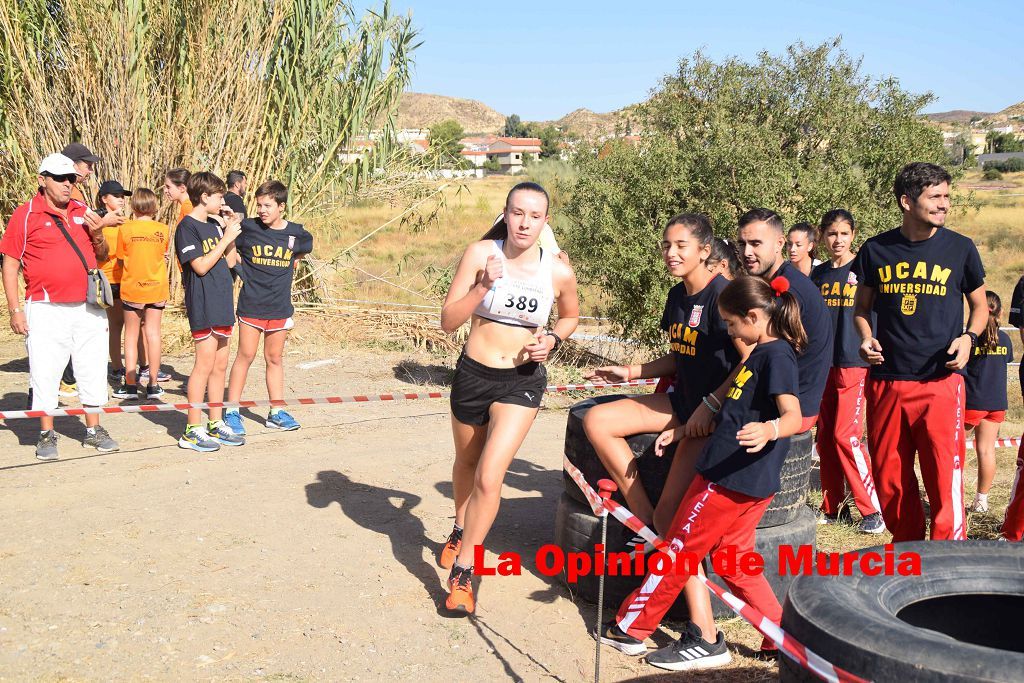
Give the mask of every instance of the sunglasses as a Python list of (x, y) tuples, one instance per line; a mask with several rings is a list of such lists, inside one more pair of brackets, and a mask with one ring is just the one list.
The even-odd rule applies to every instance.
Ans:
[(44, 173), (43, 175), (52, 179), (56, 182), (59, 183), (67, 182), (72, 184), (76, 184), (78, 180), (77, 174), (72, 174), (56, 175), (48, 173)]

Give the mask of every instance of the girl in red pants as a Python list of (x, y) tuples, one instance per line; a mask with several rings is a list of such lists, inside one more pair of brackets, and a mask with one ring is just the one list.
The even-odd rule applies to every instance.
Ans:
[[(789, 437), (800, 429), (802, 418), (799, 406), (796, 353), (807, 344), (798, 304), (785, 278), (776, 278), (771, 285), (756, 277), (742, 276), (728, 285), (718, 297), (718, 307), (731, 336), (747, 344), (757, 344), (736, 374), (717, 419), (717, 426), (704, 446), (696, 466), (697, 474), (687, 491), (665, 537), (673, 551), (700, 558), (725, 546), (734, 546), (738, 556), (754, 550), (756, 525), (780, 485), (780, 474), (789, 446)], [(653, 633), (691, 575), (675, 566), (663, 576), (652, 574), (623, 602), (615, 619), (602, 627), (601, 641), (629, 655), (645, 654), (644, 640)], [(679, 640), (647, 656), (649, 664), (672, 671), (722, 666), (731, 659), (722, 633), (710, 634), (688, 621)], [(777, 624), (783, 611), (763, 574), (747, 575), (740, 573), (722, 577), (735, 594)], [(761, 648), (771, 656), (776, 649), (767, 639)]]
[(858, 529), (863, 533), (880, 534), (885, 530), (871, 472), (871, 463), (861, 441), (863, 430), (864, 400), (868, 363), (859, 356), (860, 337), (854, 325), (854, 300), (857, 288), (857, 277), (851, 270), (854, 255), (852, 248), (855, 235), (855, 223), (852, 215), (846, 210), (836, 209), (826, 213), (821, 220), (823, 239), (830, 258), (813, 269), (809, 277), (820, 289), (835, 330), (833, 358), (820, 408), (816, 439), (820, 462), (821, 489), (823, 493), (821, 524), (832, 524), (839, 520), (840, 507), (845, 499), (847, 482), (862, 519)]

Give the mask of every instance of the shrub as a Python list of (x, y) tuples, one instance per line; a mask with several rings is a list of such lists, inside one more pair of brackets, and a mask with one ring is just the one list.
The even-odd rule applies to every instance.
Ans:
[(996, 168), (988, 165), (987, 164), (982, 177), (985, 180), (1001, 180), (1003, 177), (1002, 173)]

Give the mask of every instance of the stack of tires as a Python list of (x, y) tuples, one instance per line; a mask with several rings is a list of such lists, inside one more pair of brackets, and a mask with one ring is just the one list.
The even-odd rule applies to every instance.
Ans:
[[(806, 504), (812, 440), (809, 432), (792, 438), (790, 451), (781, 475), (782, 488), (765, 512), (758, 526), (755, 550), (764, 557), (765, 575), (781, 603), (793, 577), (778, 573), (779, 546), (814, 545), (817, 518)], [(555, 540), (564, 552), (584, 552), (593, 556), (595, 546), (601, 542), (601, 521), (594, 514), (576, 483), (565, 473), (564, 488), (556, 513)], [(583, 419), (589, 409), (598, 404), (622, 399), (624, 396), (603, 396), (580, 401), (569, 410), (565, 441), (565, 454), (594, 488), (599, 479), (609, 477), (584, 432)], [(635, 457), (638, 476), (653, 504), (658, 501), (672, 458), (655, 456), (653, 448), (657, 434), (639, 434), (627, 440)], [(605, 606), (614, 608), (643, 581), (643, 576), (607, 576), (605, 586)], [(617, 520), (609, 518), (606, 552), (623, 552), (631, 536)], [(592, 573), (567, 586), (573, 594), (596, 603), (598, 592), (598, 577)], [(669, 618), (684, 620), (689, 616), (684, 601), (681, 597), (669, 612)], [(732, 616), (731, 610), (719, 600), (712, 600), (715, 617)], [(720, 585), (724, 584), (710, 572), (708, 577)], [(617, 492), (614, 498), (621, 503), (625, 502)]]

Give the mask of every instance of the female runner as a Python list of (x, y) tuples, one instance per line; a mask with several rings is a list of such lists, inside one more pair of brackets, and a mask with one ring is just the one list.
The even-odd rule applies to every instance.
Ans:
[[(474, 547), (483, 544), (497, 514), (504, 476), (537, 415), (546, 385), (546, 371), (542, 364), (577, 327), (579, 312), (576, 279), (570, 267), (537, 243), (548, 217), (549, 198), (545, 189), (534, 183), (519, 183), (509, 192), (504, 210), (505, 238), (476, 241), (466, 249), (454, 276), (441, 312), (441, 327), (450, 334), (470, 319), (470, 334), (456, 367), (451, 393), (452, 425), (456, 456), (452, 472), (456, 523), (439, 557), (440, 566), (451, 569), (446, 608), (472, 614), (475, 608), (472, 582)], [(557, 299), (558, 319), (552, 331), (545, 331), (552, 305)]]

